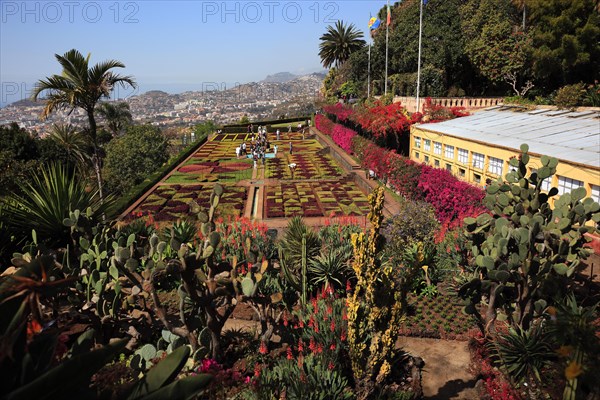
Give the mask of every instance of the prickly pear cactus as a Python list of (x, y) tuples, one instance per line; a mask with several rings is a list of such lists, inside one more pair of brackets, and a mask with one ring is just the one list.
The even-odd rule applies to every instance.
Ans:
[[(527, 145), (522, 145), (520, 158), (511, 159), (510, 164), (513, 170), (505, 176), (505, 181), (498, 180), (487, 187), (487, 194), (484, 200), (489, 212), (464, 221), (475, 268), (480, 272), (481, 279), (477, 278), (462, 287), (459, 294), (471, 302), (464, 310), (482, 318), (487, 331), (493, 331), (495, 319), (507, 319), (512, 326), (527, 329), (532, 321), (553, 299), (569, 290), (570, 279), (581, 266), (581, 262), (590, 254), (584, 245), (591, 240), (585, 235), (596, 231), (594, 224), (600, 221), (600, 205), (587, 196), (584, 187), (562, 195), (551, 205), (551, 199), (558, 194), (558, 190), (552, 187), (547, 194), (542, 189), (542, 182), (556, 174), (557, 159), (541, 156), (541, 168), (529, 174), (527, 166), (530, 160)], [(488, 298), (488, 307), (484, 318), (479, 315), (476, 306), (481, 300), (483, 295)]]

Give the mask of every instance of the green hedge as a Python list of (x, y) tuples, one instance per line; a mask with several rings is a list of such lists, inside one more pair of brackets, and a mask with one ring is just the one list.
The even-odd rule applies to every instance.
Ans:
[(135, 186), (127, 193), (123, 195), (117, 200), (112, 208), (113, 213), (110, 214), (118, 216), (136, 201), (151, 188), (166, 176), (170, 171), (181, 163), (198, 149), (202, 145), (207, 141), (208, 135), (205, 135), (184, 149), (177, 155), (142, 182)]
[(251, 124), (254, 126), (261, 125), (261, 126), (265, 125), (267, 126), (279, 124), (283, 123), (287, 123), (305, 121), (312, 117), (308, 116), (297, 117), (285, 119), (272, 120), (260, 121), (251, 121), (247, 124), (234, 124), (224, 125), (223, 127), (224, 133), (226, 128), (242, 128), (246, 130), (248, 125)]

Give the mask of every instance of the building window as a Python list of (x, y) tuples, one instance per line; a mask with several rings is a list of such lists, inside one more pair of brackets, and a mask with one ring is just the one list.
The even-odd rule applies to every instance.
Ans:
[(563, 194), (573, 191), (573, 190), (583, 186), (583, 182), (581, 181), (565, 177), (559, 176), (558, 181), (558, 194), (562, 195)]
[(465, 169), (461, 168), (459, 168), (459, 174), (461, 177), (465, 177), (466, 173)]
[(481, 183), (481, 175), (477, 174), (475, 174), (473, 175), (474, 179), (474, 182), (479, 183)]
[(454, 146), (445, 145), (445, 158), (453, 160), (454, 158)]
[(418, 158), (416, 159), (420, 158), (420, 153), (419, 152), (415, 152), (415, 158)]
[(458, 161), (463, 164), (465, 165), (468, 164), (469, 154), (468, 150), (458, 148)]
[(488, 173), (489, 172), (496, 175), (501, 176), (503, 171), (503, 164), (504, 164), (503, 160), (497, 158), (491, 157), (489, 159)]
[(415, 149), (416, 148), (420, 148), (421, 146), (421, 138), (419, 137), (415, 137), (414, 142)]
[(446, 164), (446, 170), (450, 171), (451, 173), (452, 171), (452, 165), (447, 163)]
[(424, 161), (427, 165), (429, 162), (429, 157), (430, 156), (426, 155), (424, 157)]
[(424, 150), (426, 151), (430, 151), (431, 145), (431, 141), (427, 139), (425, 139), (424, 142)]
[(434, 142), (434, 153), (440, 155), (442, 154), (442, 144), (439, 142)]
[(439, 168), (440, 164), (440, 161), (437, 159), (435, 159), (434, 162), (435, 167)]
[(473, 167), (479, 169), (483, 169), (485, 157), (483, 154), (473, 152)]
[[(551, 187), (551, 177), (550, 177), (543, 179), (541, 186), (541, 190), (548, 192), (550, 191)], [(537, 175), (537, 171), (536, 169), (532, 169), (532, 173), (536, 173)]]
[(595, 202), (600, 203), (600, 186), (591, 184), (591, 189), (591, 196), (590, 196)]

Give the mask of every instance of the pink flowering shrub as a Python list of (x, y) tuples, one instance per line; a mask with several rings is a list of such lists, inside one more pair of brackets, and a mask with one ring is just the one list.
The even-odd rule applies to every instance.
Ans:
[(358, 134), (354, 130), (350, 129), (338, 124), (336, 124), (333, 129), (331, 136), (334, 142), (348, 153), (351, 154), (352, 152), (352, 138)]
[(421, 192), (425, 201), (431, 204), (435, 209), (437, 218), (443, 223), (470, 216), (477, 215), (486, 211), (482, 203), (485, 194), (483, 190), (468, 183), (459, 180), (446, 170), (434, 168), (426, 165), (421, 165), (421, 173), (417, 187)]

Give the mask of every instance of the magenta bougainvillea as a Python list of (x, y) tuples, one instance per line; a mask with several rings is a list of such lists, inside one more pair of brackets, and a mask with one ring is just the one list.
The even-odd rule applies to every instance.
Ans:
[(484, 192), (481, 188), (469, 184), (460, 180), (447, 171), (415, 162), (398, 154), (393, 150), (388, 150), (378, 146), (371, 141), (357, 135), (355, 131), (331, 121), (327, 122), (325, 116), (320, 116), (319, 126), (329, 127), (333, 123), (332, 136), (337, 144), (346, 151), (357, 155), (363, 168), (371, 170), (392, 188), (407, 198), (414, 200), (424, 200), (432, 205), (439, 221), (443, 224), (451, 226), (461, 221), (465, 217), (479, 214), (485, 210), (482, 204)]
[(336, 124), (333, 129), (331, 136), (335, 143), (348, 153), (352, 153), (352, 138), (358, 134), (353, 130), (345, 127), (339, 124)]
[(484, 191), (480, 188), (459, 180), (452, 175), (449, 171), (442, 169), (435, 168), (425, 165), (421, 165), (421, 173), (417, 187), (421, 190), (425, 201), (431, 204), (435, 209), (437, 218), (442, 222), (461, 220), (465, 217), (479, 214), (485, 211), (482, 201), (484, 197)]

